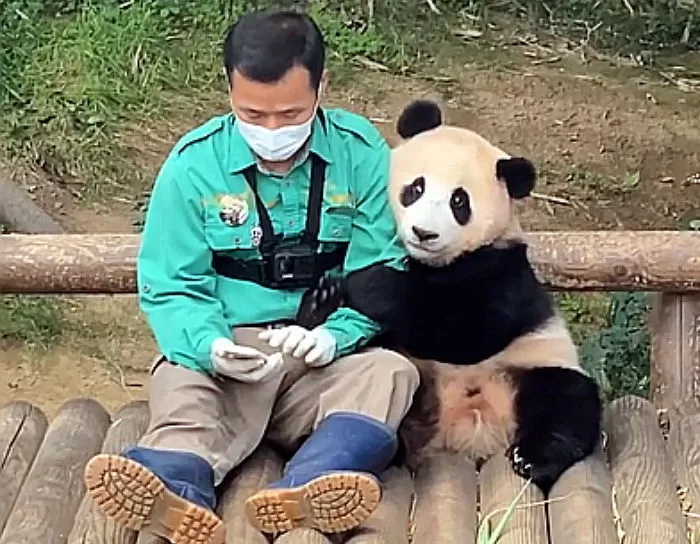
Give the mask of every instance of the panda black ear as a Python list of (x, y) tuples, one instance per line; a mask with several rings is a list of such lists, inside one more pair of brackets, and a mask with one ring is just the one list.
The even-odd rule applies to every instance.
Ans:
[(397, 122), (397, 131), (400, 136), (405, 139), (410, 138), (420, 133), (437, 127), (442, 124), (442, 113), (437, 103), (429, 100), (415, 100), (408, 105), (401, 114)]
[(522, 157), (514, 157), (506, 159), (498, 159), (496, 166), (496, 176), (506, 184), (510, 197), (514, 199), (521, 199), (529, 195), (534, 188), (537, 174), (533, 163), (527, 159)]

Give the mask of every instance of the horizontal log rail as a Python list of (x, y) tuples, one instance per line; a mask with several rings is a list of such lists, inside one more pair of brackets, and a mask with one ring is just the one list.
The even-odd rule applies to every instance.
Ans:
[[(529, 253), (541, 281), (552, 290), (585, 291), (612, 291), (633, 290), (673, 292), (700, 292), (700, 232), (654, 231), (584, 231), (580, 232), (531, 232), (526, 235), (530, 246)], [(0, 293), (49, 294), (106, 294), (135, 293), (135, 263), (139, 242), (138, 234), (90, 234), (26, 235), (0, 235)]]

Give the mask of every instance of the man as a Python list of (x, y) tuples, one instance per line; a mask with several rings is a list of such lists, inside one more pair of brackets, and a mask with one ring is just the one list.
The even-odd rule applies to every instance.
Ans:
[(326, 532), (344, 531), (364, 521), (374, 510), (382, 494), (376, 476), (390, 464), (397, 450), (396, 430), (409, 407), (420, 378), (410, 361), (393, 352), (363, 348), (381, 330), (377, 323), (349, 307), (336, 310), (320, 326), (307, 330), (293, 323), (303, 293), (328, 270), (347, 272), (370, 266), (400, 267), (404, 256), (386, 194), (390, 148), (367, 119), (341, 110), (322, 110), (318, 105), (327, 82), (322, 35), (308, 16), (290, 12), (261, 12), (242, 17), (227, 34), (223, 54), (233, 114), (216, 117), (182, 137), (168, 156), (154, 184), (138, 258), (139, 299), (162, 354), (151, 368), (149, 429), (136, 446), (118, 455), (96, 455), (85, 468), (88, 491), (103, 512), (129, 528), (152, 532), (176, 544), (223, 543), (223, 524), (215, 514), (215, 487), (256, 449), (264, 435), (292, 454), (281, 478), (246, 501), (250, 522), (261, 531), (279, 533), (304, 525)]

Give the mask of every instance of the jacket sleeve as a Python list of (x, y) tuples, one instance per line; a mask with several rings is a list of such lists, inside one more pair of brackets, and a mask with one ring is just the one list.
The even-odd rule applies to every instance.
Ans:
[(179, 154), (171, 153), (164, 164), (155, 182), (148, 207), (137, 260), (138, 299), (161, 353), (173, 362), (196, 370), (212, 372), (209, 352), (212, 341), (218, 337), (232, 338), (232, 332), (224, 320), (222, 305), (215, 295), (216, 278), (211, 266), (211, 252), (204, 235), (203, 206), (201, 197), (188, 182), (185, 166)]
[[(345, 275), (362, 270), (381, 268), (393, 273), (405, 271), (406, 252), (397, 234), (395, 221), (389, 200), (388, 187), (390, 148), (382, 138), (381, 144), (375, 147), (363, 159), (362, 163), (356, 167), (354, 173), (357, 190), (356, 211), (344, 268)], [(352, 352), (364, 345), (386, 327), (356, 307), (345, 306), (338, 309), (329, 316), (324, 325), (333, 335), (337, 342), (336, 356), (342, 356)], [(390, 295), (372, 290), (374, 295), (380, 297)], [(390, 301), (389, 305), (398, 305), (400, 301)]]

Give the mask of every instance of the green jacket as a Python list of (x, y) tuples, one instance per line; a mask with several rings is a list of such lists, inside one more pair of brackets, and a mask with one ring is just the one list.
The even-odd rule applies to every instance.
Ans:
[[(254, 196), (242, 172), (257, 161), (239, 133), (233, 115), (216, 116), (182, 137), (169, 154), (155, 181), (146, 216), (137, 263), (138, 298), (161, 352), (169, 360), (193, 369), (211, 372), (210, 345), (216, 337), (232, 338), (232, 327), (295, 318), (303, 290), (275, 290), (247, 281), (218, 276), (211, 267), (212, 249), (242, 259), (260, 259), (260, 254), (251, 231), (259, 229)], [(301, 232), (305, 225), (311, 161), (307, 153), (315, 153), (327, 162), (318, 251), (332, 249), (335, 242), (349, 242), (343, 274), (380, 262), (403, 270), (406, 253), (398, 238), (387, 192), (390, 150), (382, 136), (367, 119), (340, 109), (325, 110), (326, 131), (316, 119), (307, 152), (285, 177), (280, 177), (257, 171), (258, 191), (269, 213), (275, 232), (293, 236)], [(381, 330), (377, 323), (353, 309), (339, 308), (324, 324), (337, 340), (337, 356), (348, 354), (363, 346)], [(245, 214), (229, 224), (222, 220), (222, 212), (230, 211), (232, 203), (244, 204)]]

